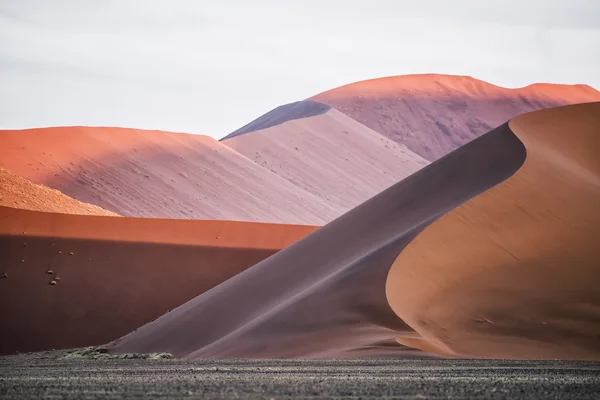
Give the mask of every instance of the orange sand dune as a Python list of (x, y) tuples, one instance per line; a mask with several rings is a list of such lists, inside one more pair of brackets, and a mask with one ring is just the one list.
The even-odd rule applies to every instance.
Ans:
[(11, 131), (0, 131), (0, 166), (31, 181), (56, 189), (78, 200), (99, 206), (126, 216), (168, 218), (235, 220), (311, 224), (322, 224), (337, 215), (335, 210), (316, 196), (310, 194), (213, 139), (207, 136), (118, 128), (60, 127)]
[(387, 282), (387, 291), (391, 306), (398, 315), (428, 341), (445, 348), (453, 355), (517, 358), (600, 358), (600, 213), (600, 102), (531, 113), (512, 120), (509, 126), (528, 151), (525, 163), (511, 178), (467, 202), (441, 218), (422, 233), (402, 252), (394, 263)]
[(31, 210), (71, 214), (92, 215), (100, 215), (117, 216), (117, 214), (103, 209), (99, 207), (84, 203), (71, 198), (56, 190), (51, 189), (44, 186), (35, 184), (0, 167), (0, 206), (11, 207)]
[(222, 142), (267, 169), (305, 190), (319, 197), (334, 207), (340, 215), (428, 164), (426, 160), (410, 151), (403, 146), (388, 139), (334, 109), (330, 109), (318, 115), (290, 120), (268, 128), (238, 135)]
[[(544, 111), (523, 116), (480, 137), (412, 175), (297, 242), (181, 306), (109, 345), (111, 352), (167, 351), (182, 357), (331, 357), (369, 355), (367, 350), (392, 339), (428, 351), (459, 356), (526, 358), (600, 358), (600, 292), (595, 278), (600, 275), (600, 208), (599, 166), (596, 155), (600, 147), (600, 103)], [(389, 346), (389, 353), (379, 347), (373, 354), (402, 356), (406, 348)]]
[(405, 146), (412, 151), (431, 161), (435, 160), (495, 127), (520, 114), (540, 109), (570, 104), (600, 101), (600, 93), (587, 85), (536, 84), (517, 89), (502, 88), (470, 77), (432, 74), (387, 77), (354, 83), (330, 90), (314, 96), (311, 100), (329, 105), (372, 129)]
[[(195, 221), (86, 216), (46, 213), (0, 207), (0, 251), (2, 262), (0, 273), (8, 276), (0, 281), (0, 354), (97, 345), (114, 339), (157, 317), (213, 287), (313, 231), (316, 227), (227, 221)], [(57, 285), (48, 284), (56, 278)]]

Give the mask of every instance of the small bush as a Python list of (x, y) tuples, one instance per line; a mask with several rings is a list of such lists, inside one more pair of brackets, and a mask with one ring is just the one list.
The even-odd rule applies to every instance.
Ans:
[(136, 353), (114, 354), (109, 354), (107, 349), (102, 347), (85, 347), (68, 353), (62, 358), (69, 359), (146, 359), (150, 360), (167, 359), (175, 358), (169, 353)]

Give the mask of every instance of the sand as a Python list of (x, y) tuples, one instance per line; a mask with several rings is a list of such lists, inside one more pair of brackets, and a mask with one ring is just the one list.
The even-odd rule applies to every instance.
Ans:
[(268, 128), (243, 134), (221, 141), (226, 145), (302, 189), (317, 196), (332, 206), (340, 215), (428, 164), (426, 160), (400, 145), (359, 123), (336, 110), (332, 109), (318, 115), (290, 120)]
[(82, 202), (93, 204), (125, 216), (160, 218), (206, 219), (274, 222), (313, 225), (322, 224), (338, 214), (319, 198), (301, 189), (208, 136), (118, 128), (88, 127), (59, 127), (52, 128), (6, 131), (0, 131), (0, 166), (37, 184), (44, 184)]
[(97, 206), (81, 202), (71, 198), (56, 190), (51, 189), (42, 185), (35, 184), (0, 167), (0, 206), (32, 210), (70, 214), (93, 215), (117, 216), (118, 214), (105, 210)]
[(536, 84), (516, 89), (503, 88), (470, 77), (433, 74), (397, 76), (370, 80), (350, 84), (321, 93), (309, 99), (331, 106), (372, 129), (405, 146), (412, 151), (431, 161), (435, 160), (475, 138), (521, 114), (540, 109), (570, 104), (600, 101), (600, 93), (587, 85)]
[(227, 221), (198, 221), (86, 216), (38, 212), (0, 207), (0, 253), (2, 257), (1, 274), (7, 274), (7, 279), (0, 279), (0, 323), (1, 329), (0, 354), (67, 348), (102, 344), (114, 339), (163, 314), (224, 281), (313, 231), (315, 227)]
[(530, 113), (516, 118), (509, 123), (510, 128), (523, 143), (527, 151), (525, 163), (512, 177), (447, 214), (422, 232), (399, 256), (393, 265), (387, 283), (388, 298), (394, 311), (423, 337), (447, 350), (451, 354), (473, 357), (496, 357), (525, 359), (554, 358), (600, 359), (600, 293), (598, 286), (600, 267), (600, 102)]
[[(149, 324), (114, 342), (111, 349), (116, 352), (168, 352), (180, 357), (349, 357), (359, 349), (364, 349), (363, 355), (376, 343), (399, 336), (416, 337), (415, 331), (397, 316), (388, 305), (384, 290), (388, 272), (397, 255), (418, 232), (440, 214), (453, 208), (485, 188), (500, 182), (517, 170), (525, 156), (521, 144), (507, 129), (500, 129), (476, 140), (446, 158), (424, 168), (308, 236)], [(390, 347), (389, 354), (401, 355), (405, 347)], [(462, 174), (467, 174), (468, 182), (462, 185), (455, 181)]]
[(600, 307), (597, 288), (598, 265), (599, 193), (597, 161), (600, 103), (549, 110), (524, 116), (493, 130), (422, 169), (297, 242), (143, 327), (109, 344), (111, 352), (168, 352), (186, 358), (225, 357), (311, 358), (350, 357), (358, 352), (364, 355), (376, 344), (397, 338), (399, 346), (389, 346), (388, 356), (401, 357), (406, 348), (399, 343), (446, 355), (515, 358), (600, 358), (598, 315)]

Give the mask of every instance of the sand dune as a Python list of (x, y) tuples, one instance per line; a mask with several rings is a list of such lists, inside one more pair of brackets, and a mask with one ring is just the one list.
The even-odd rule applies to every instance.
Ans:
[[(44, 213), (0, 207), (0, 252), (2, 259), (0, 274), (6, 274), (6, 278), (0, 280), (0, 354), (98, 345), (114, 339), (157, 317), (213, 287), (313, 231), (315, 227), (227, 221), (203, 221), (119, 218)], [(49, 284), (54, 279), (57, 285)]]
[(395, 261), (387, 283), (387, 292), (393, 310), (423, 337), (435, 344), (446, 347), (450, 353), (471, 356), (520, 358), (600, 358), (600, 291), (597, 284), (600, 272), (600, 102), (531, 113), (512, 120), (508, 126), (528, 149), (525, 164), (511, 178), (453, 210), (417, 236)]
[(42, 185), (38, 185), (31, 182), (0, 167), (0, 206), (41, 211), (71, 214), (94, 215), (119, 216), (114, 213), (93, 205), (84, 203), (71, 198), (56, 190), (51, 189)]
[(214, 219), (311, 224), (322, 224), (337, 215), (334, 209), (320, 199), (256, 164), (228, 147), (207, 136), (116, 128), (64, 127), (15, 131), (0, 131), (0, 166), (33, 182), (54, 188), (78, 200), (104, 208), (126, 216), (167, 218)]
[(404, 145), (412, 151), (431, 161), (435, 160), (495, 127), (520, 114), (540, 109), (570, 104), (600, 101), (600, 93), (587, 85), (536, 84), (517, 89), (502, 88), (470, 77), (428, 74), (399, 76), (363, 81), (336, 88), (314, 96), (311, 100), (329, 105), (374, 130)]
[[(412, 175), (301, 240), (141, 328), (110, 344), (112, 352), (142, 352), (167, 351), (182, 357), (334, 357), (364, 354), (375, 345), (390, 339), (429, 351), (454, 355), (518, 358), (600, 358), (599, 336), (600, 304), (596, 280), (600, 258), (598, 243), (600, 225), (597, 151), (600, 143), (600, 103), (542, 111), (521, 117), (480, 137)], [(400, 355), (404, 348), (391, 346), (389, 354)]]
[(232, 138), (221, 141), (226, 145), (306, 191), (318, 196), (337, 210), (340, 215), (428, 164), (426, 160), (410, 151), (403, 146), (388, 139), (341, 113), (336, 110), (331, 109), (314, 116), (295, 118), (296, 114), (279, 115), (280, 124), (248, 133), (237, 133)]

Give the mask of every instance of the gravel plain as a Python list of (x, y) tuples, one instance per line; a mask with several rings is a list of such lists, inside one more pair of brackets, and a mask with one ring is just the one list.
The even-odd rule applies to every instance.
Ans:
[(519, 398), (534, 399), (600, 399), (600, 363), (560, 361), (524, 361), (425, 359), (307, 360), (183, 360), (179, 359), (151, 360), (122, 360), (64, 359), (66, 351), (57, 351), (0, 357), (0, 399), (138, 399), (142, 398), (161, 399), (194, 398), (219, 399), (251, 399), (255, 398), (282, 399), (344, 398), (361, 399), (375, 398), (402, 399), (473, 399)]

